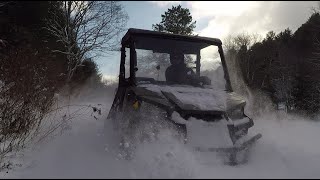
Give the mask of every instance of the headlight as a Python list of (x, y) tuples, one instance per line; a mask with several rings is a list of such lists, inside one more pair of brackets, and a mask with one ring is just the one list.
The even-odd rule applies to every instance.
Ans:
[(134, 100), (133, 107), (135, 110), (138, 110), (140, 106), (140, 103), (137, 99), (135, 102)]

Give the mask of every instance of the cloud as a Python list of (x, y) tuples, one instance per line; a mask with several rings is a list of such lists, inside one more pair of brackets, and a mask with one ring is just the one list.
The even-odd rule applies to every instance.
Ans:
[(258, 4), (257, 2), (247, 1), (213, 1), (209, 2), (207, 1), (196, 1), (194, 2), (187, 2), (187, 6), (188, 5), (192, 7), (193, 16), (196, 18), (210, 17), (219, 16), (230, 16), (232, 17), (241, 15), (244, 12), (249, 9), (254, 8)]
[[(194, 1), (190, 1), (186, 3), (188, 9), (190, 9), (193, 19), (197, 21), (197, 27), (194, 33), (204, 36), (212, 37), (221, 39), (223, 41), (229, 35), (234, 35), (245, 32), (252, 34), (257, 34), (264, 38), (267, 32), (272, 30), (278, 33), (288, 28), (294, 31), (304, 23), (311, 16), (311, 7), (317, 7), (317, 2), (304, 2), (268, 1), (261, 2), (247, 1), (231, 2), (233, 1), (214, 1), (208, 2)], [(213, 55), (208, 54), (208, 52), (203, 52), (203, 60), (202, 62), (204, 67), (213, 67)]]
[[(193, 19), (197, 21), (195, 32), (201, 36), (205, 36), (219, 38), (223, 41), (228, 35), (235, 35), (242, 32), (255, 33), (259, 34), (264, 38), (267, 32), (272, 30), (278, 33), (284, 29), (289, 28), (294, 31), (304, 23), (305, 23), (312, 13), (311, 8), (314, 7), (318, 7), (318, 1), (241, 1), (237, 2), (233, 1), (175, 1), (148, 1), (150, 6), (155, 6), (160, 9), (172, 5), (181, 4), (185, 7), (190, 9)], [(112, 74), (118, 75), (118, 68), (115, 68), (113, 63), (105, 72)], [(113, 79), (109, 77), (104, 77), (107, 79)], [(120, 57), (117, 56), (117, 62)], [(118, 62), (116, 66), (118, 67)]]
[(216, 37), (222, 39), (223, 39), (228, 35), (234, 35), (242, 32), (255, 33), (262, 35), (264, 37), (267, 32), (272, 30), (276, 32), (280, 32), (287, 28), (289, 28), (294, 31), (306, 21), (311, 14), (311, 8), (318, 5), (316, 1), (290, 2), (282, 1), (240, 1), (236, 2), (232, 1), (215, 1), (209, 2), (191, 1), (186, 3), (193, 17), (197, 22), (197, 24), (205, 24), (202, 22), (206, 21), (207, 25), (197, 29), (195, 32), (202, 36)]
[(182, 2), (180, 1), (149, 1), (149, 2), (154, 4), (160, 7), (164, 7), (170, 5), (178, 4)]

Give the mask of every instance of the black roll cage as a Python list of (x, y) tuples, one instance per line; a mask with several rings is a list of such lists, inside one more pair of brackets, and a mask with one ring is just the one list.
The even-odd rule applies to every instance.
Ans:
[[(226, 81), (226, 91), (232, 92), (232, 89), (228, 71), (225, 59), (221, 40), (216, 38), (211, 38), (198, 36), (194, 36), (180, 35), (168, 33), (145, 30), (140, 29), (130, 28), (122, 39), (121, 44), (122, 45), (121, 50), (120, 72), (119, 77), (119, 87), (136, 86), (136, 79), (137, 63), (136, 44), (136, 40), (140, 37), (149, 37), (153, 38), (162, 39), (176, 40), (194, 43), (206, 43), (210, 45), (218, 46), (218, 50), (223, 68), (224, 73), (224, 77)], [(127, 80), (125, 77), (125, 68), (126, 48), (130, 49), (130, 76)], [(199, 77), (200, 73), (200, 51), (198, 51), (196, 55), (197, 55), (196, 62), (196, 73)]]

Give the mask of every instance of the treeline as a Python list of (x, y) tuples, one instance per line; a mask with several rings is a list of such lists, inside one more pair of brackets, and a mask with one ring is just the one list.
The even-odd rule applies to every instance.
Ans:
[[(99, 73), (98, 68), (91, 55), (93, 51), (98, 49), (105, 50), (110, 50), (112, 46), (110, 40), (116, 42), (114, 37), (121, 32), (126, 24), (127, 17), (122, 7), (118, 2), (110, 1), (2, 1), (0, 4), (0, 171), (2, 164), (2, 158), (9, 152), (15, 149), (23, 146), (25, 141), (35, 134), (45, 116), (50, 112), (55, 101), (55, 94), (64, 87), (68, 87), (68, 93), (72, 93), (72, 90), (82, 85), (89, 79), (92, 86), (101, 85), (101, 76)], [(103, 49), (105, 44), (110, 49)]]
[(227, 50), (226, 56), (229, 61), (233, 58), (236, 66), (246, 86), (253, 90), (261, 90), (266, 93), (272, 100), (275, 105), (283, 103), (287, 106), (288, 110), (303, 111), (309, 114), (313, 114), (319, 112), (320, 108), (320, 35), (320, 14), (315, 11), (306, 22), (293, 33), (289, 28), (277, 34), (272, 31), (268, 32), (265, 38), (261, 40), (256, 36), (250, 35), (244, 33), (228, 39), (226, 44)]
[[(47, 23), (52, 17), (50, 13), (61, 14), (63, 13), (62, 8), (56, 8), (62, 6), (61, 2), (57, 1), (2, 1), (0, 9), (0, 37), (1, 41), (0, 56), (1, 60), (0, 69), (1, 69), (0, 80), (6, 84), (10, 82), (15, 82), (18, 87), (23, 82), (29, 84), (28, 86), (32, 87), (33, 81), (32, 76), (39, 76), (43, 79), (40, 84), (52, 92), (53, 92), (65, 85), (66, 81), (67, 67), (67, 55), (51, 51), (57, 49), (63, 49), (64, 47), (60, 39), (54, 36), (46, 30)], [(93, 60), (89, 59), (85, 59), (82, 66), (77, 70), (72, 78), (72, 83), (74, 86), (84, 83), (87, 78), (94, 75), (99, 76), (97, 66)], [(61, 23), (63, 23), (63, 19), (61, 17)]]

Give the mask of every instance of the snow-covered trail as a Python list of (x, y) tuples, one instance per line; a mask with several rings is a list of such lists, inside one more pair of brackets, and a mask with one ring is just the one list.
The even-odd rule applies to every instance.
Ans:
[(269, 114), (255, 120), (255, 124), (254, 131), (261, 132), (263, 136), (253, 149), (250, 160), (248, 164), (237, 168), (219, 166), (213, 168), (209, 166), (204, 167), (199, 175), (204, 178), (273, 178), (319, 178), (320, 176), (319, 168), (320, 162), (320, 144), (317, 139), (320, 135), (320, 123), (314, 122), (307, 122), (303, 119), (281, 116), (280, 117), (275, 114)]
[(104, 128), (104, 122), (111, 104), (110, 98), (108, 101), (102, 100), (86, 104), (102, 104), (102, 115), (97, 120), (90, 116), (92, 111), (88, 111), (86, 116), (73, 120), (72, 129), (66, 132), (49, 143), (42, 146), (36, 152), (28, 153), (23, 157), (24, 165), (22, 168), (12, 170), (7, 173), (2, 173), (0, 177), (7, 178), (320, 178), (320, 144), (317, 137), (320, 137), (320, 123), (316, 122), (308, 122), (302, 119), (282, 116), (278, 114), (268, 114), (262, 117), (255, 119), (255, 126), (253, 131), (260, 132), (263, 136), (252, 150), (251, 158), (248, 164), (236, 167), (232, 167), (221, 164), (213, 154), (198, 154), (179, 144), (173, 142), (168, 144), (157, 142), (159, 143), (147, 144), (139, 147), (137, 155), (135, 159), (131, 161), (127, 161), (118, 157), (118, 136), (113, 130), (109, 121)]

